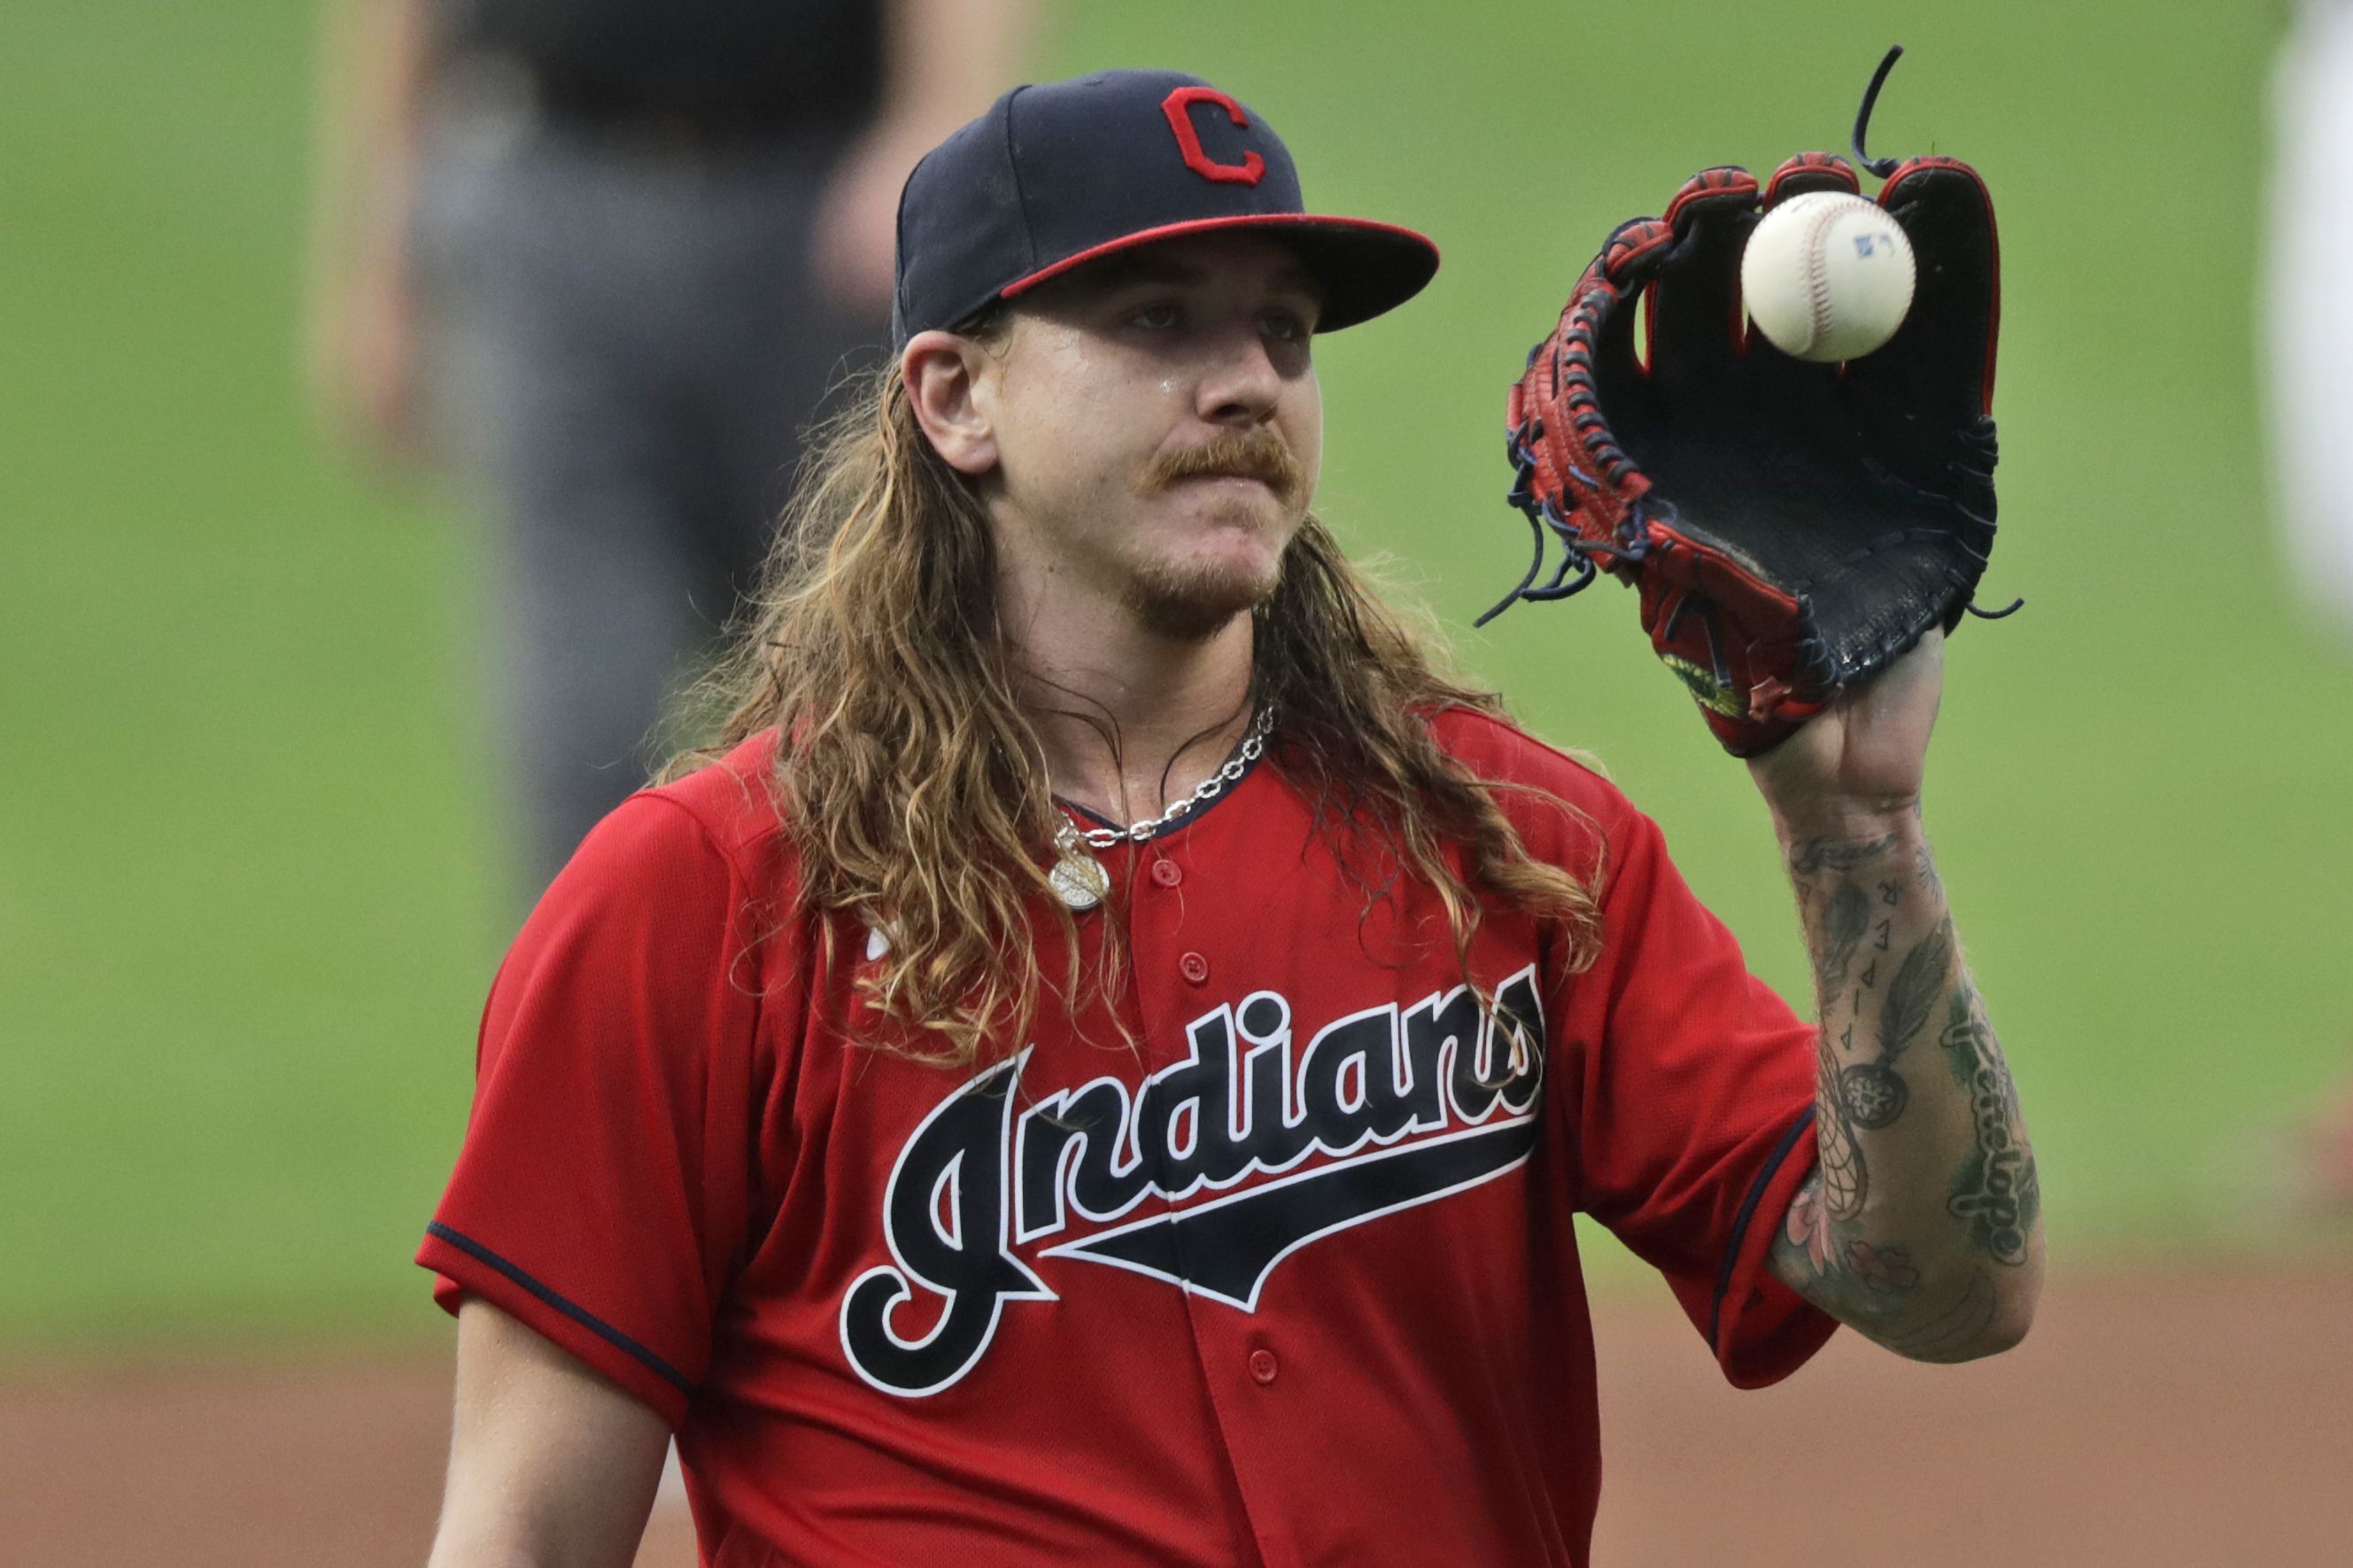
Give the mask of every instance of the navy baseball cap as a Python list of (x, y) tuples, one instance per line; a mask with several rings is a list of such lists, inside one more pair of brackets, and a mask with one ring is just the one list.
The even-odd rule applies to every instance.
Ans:
[(1241, 228), (1278, 237), (1294, 248), (1324, 292), (1318, 331), (1356, 324), (1400, 304), (1425, 287), (1440, 264), (1436, 245), (1411, 229), (1366, 219), (1307, 214), (1293, 157), (1263, 119), (1198, 78), (1171, 71), (1121, 69), (1011, 90), (925, 155), (902, 188), (892, 329), (896, 346), (925, 329), (952, 329), (986, 307), (1098, 258), (1154, 242), (1197, 233)]

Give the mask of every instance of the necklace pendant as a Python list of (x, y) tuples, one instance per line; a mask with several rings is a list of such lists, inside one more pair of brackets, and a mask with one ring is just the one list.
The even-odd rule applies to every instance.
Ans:
[(1067, 843), (1048, 877), (1056, 893), (1070, 910), (1082, 912), (1099, 906), (1110, 889), (1110, 876), (1103, 867), (1082, 847)]

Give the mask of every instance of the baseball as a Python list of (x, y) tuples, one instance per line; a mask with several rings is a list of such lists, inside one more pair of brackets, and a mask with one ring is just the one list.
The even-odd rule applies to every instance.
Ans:
[(1747, 240), (1740, 277), (1749, 318), (1774, 345), (1793, 357), (1815, 363), (1833, 363), (1859, 358), (1881, 348), (1901, 326), (1912, 300), (1915, 279), (1914, 254), (1903, 228), (1883, 209), (1859, 195), (1824, 192), (1801, 195), (1782, 202), (1766, 215)]

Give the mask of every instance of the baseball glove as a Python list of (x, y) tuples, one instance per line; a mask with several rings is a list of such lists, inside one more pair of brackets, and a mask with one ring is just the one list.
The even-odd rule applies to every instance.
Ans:
[[(1517, 480), (1508, 499), (1529, 516), (1537, 548), (1526, 577), (1482, 623), (1515, 601), (1566, 598), (1606, 570), (1640, 588), (1641, 620), (1661, 658), (1690, 687), (1717, 738), (1735, 755), (1760, 754), (1940, 625), (1949, 632), (1970, 605), (1995, 535), (1995, 431), (1989, 416), (1999, 321), (1998, 241), (1989, 195), (1976, 171), (1952, 159), (1865, 162), (1886, 180), (1877, 201), (1904, 227), (1917, 259), (1916, 294), (1905, 323), (1879, 352), (1841, 365), (1799, 362), (1744, 328), (1738, 276), (1745, 242), (1767, 207), (1807, 191), (1859, 192), (1854, 166), (1834, 154), (1805, 153), (1788, 161), (1763, 185), (1740, 167), (1710, 168), (1685, 183), (1661, 218), (1631, 221), (1612, 233), (1509, 395), (1509, 449)], [(1541, 585), (1549, 533), (1562, 556)], [(1648, 322), (1638, 343), (1636, 300)]]

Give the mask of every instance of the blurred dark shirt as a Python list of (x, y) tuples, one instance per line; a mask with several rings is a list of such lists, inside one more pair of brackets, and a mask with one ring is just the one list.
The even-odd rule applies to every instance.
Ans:
[(527, 68), (552, 108), (590, 119), (656, 113), (781, 128), (854, 124), (871, 116), (880, 97), (882, 70), (882, 21), (879, 0), (435, 0), (447, 46), (458, 53), (502, 55)]

